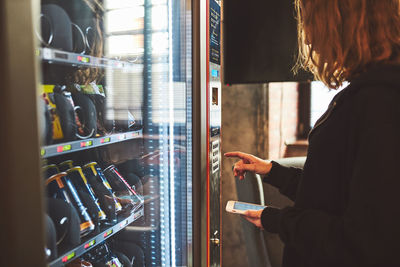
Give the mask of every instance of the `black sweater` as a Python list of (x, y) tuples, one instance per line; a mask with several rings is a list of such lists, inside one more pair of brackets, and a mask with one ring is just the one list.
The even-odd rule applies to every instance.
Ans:
[(278, 233), (285, 245), (283, 260), (284, 267), (377, 266), (387, 267), (400, 265), (400, 175), (398, 171), (400, 164), (400, 66), (374, 66), (351, 81), (350, 85), (335, 96), (326, 112), (316, 124), (309, 136), (309, 147), (304, 169), (286, 168), (274, 162), (271, 171), (263, 180), (268, 183), (279, 188), (280, 192), (295, 201), (294, 206), (282, 209), (266, 208), (262, 214), (261, 221), (267, 231)]

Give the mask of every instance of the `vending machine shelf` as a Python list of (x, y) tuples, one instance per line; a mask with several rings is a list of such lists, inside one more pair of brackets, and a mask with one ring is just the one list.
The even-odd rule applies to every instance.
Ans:
[(119, 142), (140, 138), (142, 137), (142, 130), (133, 131), (122, 133), (118, 133), (110, 135), (94, 138), (92, 138), (67, 142), (45, 146), (41, 148), (41, 154), (42, 158), (46, 158), (74, 152), (88, 149), (106, 145)]
[(129, 71), (141, 70), (140, 64), (137, 63), (140, 61), (138, 57), (134, 58), (133, 62), (123, 61), (114, 59), (102, 58), (92, 56), (69, 52), (51, 48), (40, 48), (37, 50), (37, 54), (41, 60), (45, 62), (50, 63), (66, 64), (76, 66), (97, 67), (106, 68), (119, 69), (123, 69)]
[(109, 238), (126, 227), (133, 222), (144, 215), (144, 211), (143, 206), (141, 209), (132, 214), (128, 217), (121, 219), (114, 225), (101, 231), (98, 235), (88, 238), (78, 246), (70, 250), (64, 252), (58, 253), (61, 256), (49, 263), (49, 267), (61, 267), (66, 264), (71, 262)]

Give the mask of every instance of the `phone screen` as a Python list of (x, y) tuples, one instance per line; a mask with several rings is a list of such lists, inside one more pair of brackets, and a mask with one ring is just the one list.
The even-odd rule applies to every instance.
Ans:
[(250, 204), (248, 203), (235, 202), (233, 208), (233, 209), (240, 210), (262, 210), (266, 207), (263, 206)]

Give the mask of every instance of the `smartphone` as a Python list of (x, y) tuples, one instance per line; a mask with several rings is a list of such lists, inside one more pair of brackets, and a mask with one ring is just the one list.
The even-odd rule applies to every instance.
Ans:
[(226, 211), (229, 212), (239, 214), (245, 214), (243, 213), (247, 210), (262, 210), (267, 207), (266, 206), (249, 203), (242, 202), (236, 201), (231, 200), (230, 202), (229, 200), (226, 206)]

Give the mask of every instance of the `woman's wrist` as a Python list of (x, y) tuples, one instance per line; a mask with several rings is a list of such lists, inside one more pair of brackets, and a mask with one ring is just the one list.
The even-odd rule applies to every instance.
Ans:
[(272, 167), (272, 162), (268, 160), (266, 160), (264, 161), (268, 164), (266, 164), (266, 168), (265, 173), (262, 174), (265, 175), (266, 175), (271, 171)]

